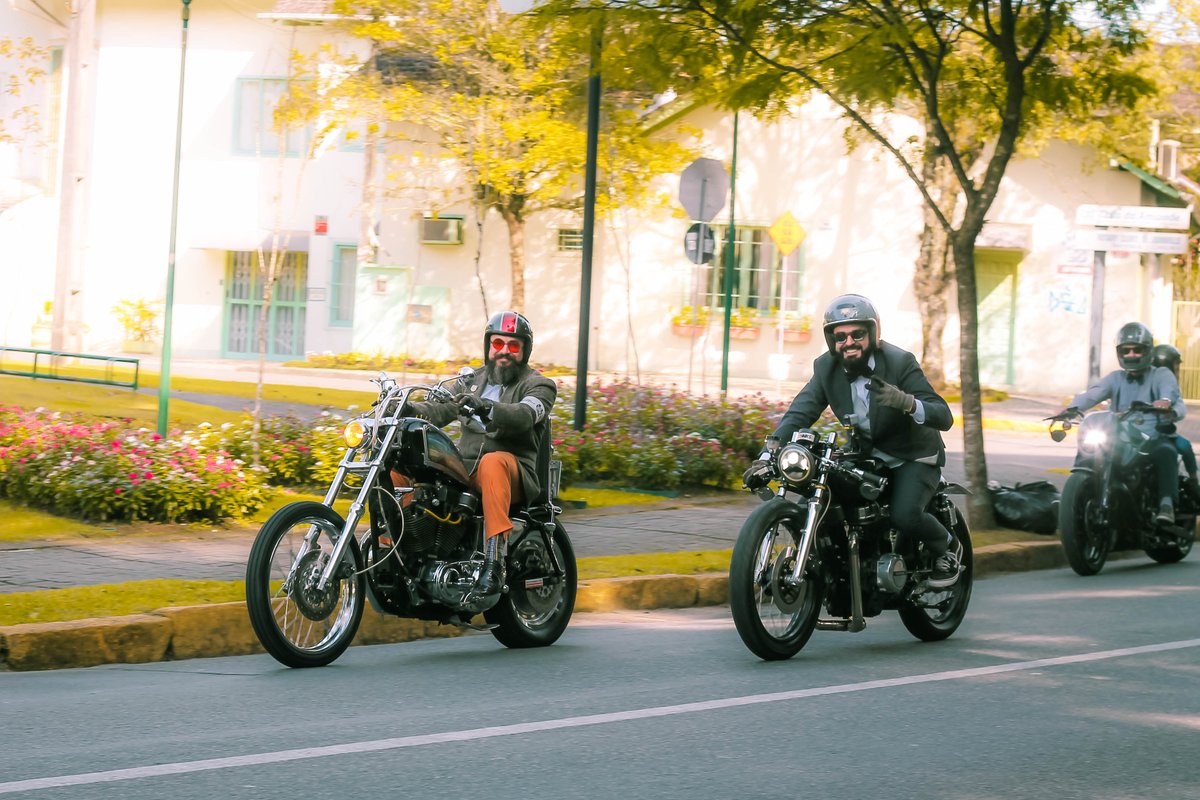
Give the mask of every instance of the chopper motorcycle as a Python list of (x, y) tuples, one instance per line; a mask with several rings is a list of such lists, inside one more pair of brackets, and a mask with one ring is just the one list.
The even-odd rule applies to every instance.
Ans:
[[(730, 604), (736, 629), (749, 650), (764, 660), (784, 660), (800, 652), (816, 629), (858, 632), (866, 627), (865, 618), (879, 615), (883, 610), (897, 610), (906, 629), (919, 640), (936, 642), (952, 635), (964, 619), (973, 586), (973, 550), (968, 526), (948, 495), (969, 493), (963, 486), (942, 482), (928, 508), (962, 544), (961, 569), (957, 583), (937, 589), (927, 584), (933, 561), (918, 543), (907, 541), (891, 525), (886, 504), (888, 469), (881, 461), (855, 452), (853, 428), (839, 427), (822, 435), (809, 428), (798, 431), (770, 459), (777, 491), (764, 487), (756, 491), (764, 501), (744, 522), (732, 553), (729, 582)], [(838, 446), (839, 431), (848, 437), (848, 450)], [(831, 618), (819, 618), (823, 607)]]
[[(323, 502), (294, 502), (276, 511), (260, 529), (247, 560), (246, 597), (251, 623), (262, 645), (277, 660), (290, 667), (323, 667), (339, 657), (355, 637), (367, 600), (380, 613), (490, 631), (499, 642), (513, 649), (553, 644), (565, 630), (573, 611), (578, 584), (573, 546), (557, 516), (561, 510), (553, 504), (550, 427), (548, 418), (538, 426), (538, 468), (543, 488), (540, 496), (509, 511), (515, 524), (508, 545), (506, 590), (496, 595), (480, 595), (472, 590), (483, 565), (484, 533), (481, 498), (471, 486), (467, 467), (449, 435), (425, 420), (403, 415), (410, 397), (422, 393), (426, 399), (453, 396), (446, 385), (471, 372), (465, 367), (463, 373), (435, 384), (402, 386), (382, 372), (372, 380), (380, 389), (370, 411), (346, 424), (343, 434), (346, 449)], [(343, 493), (353, 495), (345, 518), (332, 507)], [(392, 471), (404, 476), (408, 486), (393, 485)], [(472, 621), (480, 613), (487, 624)], [(460, 424), (480, 424), (460, 417)]]
[[(1079, 576), (1099, 574), (1113, 549), (1140, 549), (1158, 563), (1180, 562), (1191, 550), (1195, 536), (1197, 507), (1188, 493), (1180, 491), (1173, 526), (1155, 521), (1159, 495), (1154, 467), (1149, 460), (1148, 451), (1158, 440), (1157, 435), (1144, 429), (1145, 421), (1158, 417), (1157, 429), (1170, 424), (1172, 411), (1138, 401), (1122, 412), (1094, 411), (1085, 415), (1079, 424), (1076, 460), (1061, 495), (1059, 513), (1060, 538), (1069, 564)], [(1079, 419), (1079, 414), (1065, 412), (1048, 418), (1051, 438), (1061, 442)]]

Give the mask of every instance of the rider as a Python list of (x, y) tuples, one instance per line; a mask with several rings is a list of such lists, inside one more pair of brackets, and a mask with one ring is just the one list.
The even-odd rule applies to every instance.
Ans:
[[(1174, 437), (1174, 442), (1188, 476), (1182, 484), (1182, 488), (1189, 493), (1196, 504), (1200, 505), (1200, 483), (1197, 476), (1197, 462), (1195, 453), (1191, 442), (1185, 437), (1175, 432)], [(1163, 343), (1154, 347), (1152, 358), (1152, 364), (1157, 367), (1165, 367), (1173, 373), (1178, 381), (1182, 357), (1180, 351), (1172, 345)]]
[(485, 365), (459, 381), (460, 392), (449, 399), (412, 403), (410, 412), (441, 427), (462, 416), (463, 420), (459, 448), (471, 472), (473, 487), (482, 494), (485, 535), (485, 563), (473, 590), (483, 596), (496, 594), (504, 588), (507, 538), (512, 529), (510, 505), (537, 496), (542, 488), (537, 470), (538, 437), (556, 399), (557, 385), (528, 365), (533, 343), (533, 331), (526, 317), (512, 310), (495, 313), (486, 324), (483, 341)]
[[(1176, 419), (1184, 418), (1186, 411), (1177, 380), (1170, 369), (1152, 365), (1153, 336), (1149, 328), (1138, 322), (1128, 322), (1119, 329), (1116, 339), (1116, 350), (1119, 368), (1107, 374), (1097, 383), (1074, 397), (1061, 414), (1077, 416), (1105, 400), (1110, 400), (1111, 409), (1118, 413), (1128, 410), (1132, 403), (1140, 401), (1158, 408), (1173, 409)], [(1176, 444), (1158, 433), (1157, 426), (1170, 420), (1161, 418), (1143, 423), (1144, 432), (1155, 438), (1148, 453), (1156, 472), (1160, 498), (1155, 520), (1168, 526), (1174, 523), (1174, 510), (1178, 486)]]
[[(813, 362), (813, 376), (794, 399), (773, 436), (780, 442), (788, 442), (795, 431), (813, 425), (828, 405), (842, 423), (855, 426), (863, 451), (885, 462), (891, 469), (890, 517), (898, 532), (921, 540), (935, 561), (928, 584), (938, 589), (954, 584), (961, 572), (962, 546), (926, 508), (938, 486), (946, 459), (940, 431), (949, 430), (953, 423), (952, 412), (944, 399), (931, 386), (912, 353), (881, 340), (879, 316), (871, 301), (858, 294), (845, 294), (834, 299), (825, 310), (823, 328), (828, 351)], [(769, 480), (771, 452), (766, 449), (744, 474), (744, 482), (750, 489), (763, 485)]]

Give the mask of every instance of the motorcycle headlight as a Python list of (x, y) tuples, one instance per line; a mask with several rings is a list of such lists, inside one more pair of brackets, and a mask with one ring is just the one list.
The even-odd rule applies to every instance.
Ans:
[(788, 482), (795, 484), (803, 483), (811, 477), (814, 471), (815, 460), (811, 452), (802, 446), (794, 443), (790, 443), (782, 448), (777, 457), (778, 470)]
[(343, 431), (343, 439), (346, 445), (351, 448), (357, 448), (363, 441), (365, 437), (366, 428), (361, 420), (351, 420), (345, 427)]
[(1093, 451), (1103, 447), (1107, 443), (1108, 437), (1107, 431), (1101, 428), (1095, 428), (1086, 431), (1080, 436), (1079, 446), (1081, 450)]

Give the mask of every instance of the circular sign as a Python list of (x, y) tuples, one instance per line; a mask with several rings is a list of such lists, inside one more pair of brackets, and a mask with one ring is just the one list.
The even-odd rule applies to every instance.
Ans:
[(694, 263), (699, 264), (711, 263), (715, 254), (715, 237), (712, 227), (702, 223), (693, 223), (685, 235), (685, 253), (688, 259)]

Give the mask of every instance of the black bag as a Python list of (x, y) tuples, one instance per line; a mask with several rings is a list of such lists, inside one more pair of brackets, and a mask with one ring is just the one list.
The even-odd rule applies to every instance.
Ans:
[(997, 520), (1002, 526), (1051, 536), (1057, 531), (1059, 506), (1059, 490), (1047, 481), (1037, 481), (1008, 487), (992, 482), (989, 487)]

